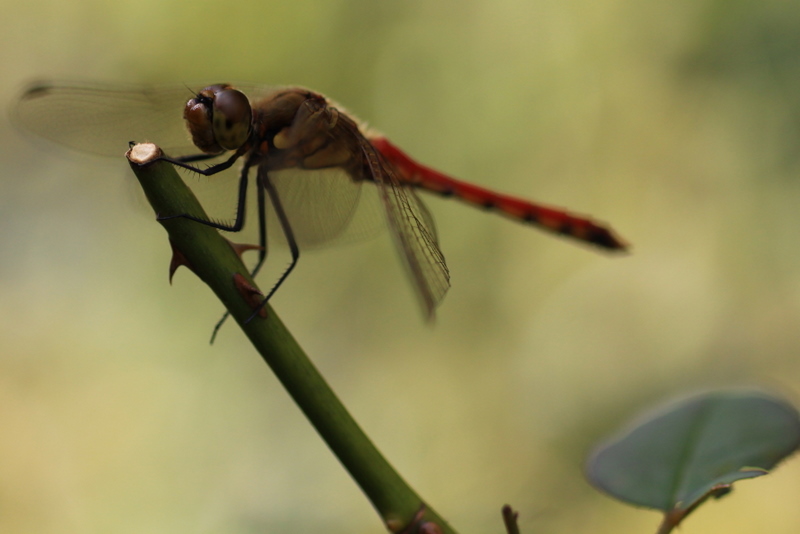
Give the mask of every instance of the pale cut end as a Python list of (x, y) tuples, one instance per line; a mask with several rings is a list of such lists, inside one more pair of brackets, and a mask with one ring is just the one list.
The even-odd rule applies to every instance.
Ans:
[(161, 157), (163, 154), (160, 148), (156, 145), (152, 143), (140, 143), (132, 146), (128, 151), (126, 155), (130, 162), (139, 165), (144, 165), (152, 162)]

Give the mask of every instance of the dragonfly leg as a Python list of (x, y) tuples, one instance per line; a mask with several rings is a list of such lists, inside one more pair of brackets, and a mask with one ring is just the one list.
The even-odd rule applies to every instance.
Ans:
[[(258, 172), (257, 180), (259, 189), (265, 190), (269, 197), (277, 216), (291, 253), (291, 260), (290, 264), (270, 290), (260, 305), (254, 311), (252, 315), (248, 318), (246, 322), (251, 321), (260, 311), (286, 279), (295, 267), (299, 257), (299, 248), (287, 216), (277, 192), (269, 178), (267, 171), (262, 166)], [(266, 212), (263, 205), (264, 199), (262, 194), (259, 198), (259, 202), (262, 214)], [(263, 262), (263, 258), (255, 267), (254, 272), (257, 272)], [(265, 219), (263, 222), (263, 230), (266, 229)], [(266, 240), (265, 231), (261, 233), (264, 234), (264, 243)], [(263, 256), (266, 257), (266, 249)]]
[[(187, 214), (181, 214), (166, 216), (158, 216), (157, 220), (162, 221), (177, 218), (185, 218), (223, 231), (238, 232), (243, 228), (245, 220), (246, 204), (246, 195), (248, 184), (248, 176), (250, 165), (246, 163), (240, 174), (239, 187), (236, 212), (236, 217), (232, 225), (228, 225)], [(192, 167), (181, 164), (180, 166), (191, 168)]]
[(227, 310), (223, 315), (221, 319), (217, 322), (213, 329), (209, 344), (213, 344), (218, 333), (218, 332), (225, 322), (231, 313)]
[[(260, 248), (258, 261), (250, 273), (251, 277), (254, 278), (266, 260), (267, 254), (266, 212), (266, 205), (265, 200), (266, 188), (258, 184), (257, 193), (258, 197), (259, 231), (259, 242)], [(227, 310), (214, 327), (210, 341), (212, 345), (220, 329), (231, 313)], [(256, 314), (263, 306), (263, 304), (258, 307)]]
[[(237, 204), (236, 218), (232, 226), (188, 214), (181, 214), (165, 216), (157, 215), (157, 220), (161, 221), (176, 218), (184, 218), (224, 231), (238, 232), (243, 228), (245, 215), (246, 195), (250, 163), (246, 163), (241, 171)], [(208, 158), (201, 154), (174, 159), (164, 155), (158, 159), (205, 176), (210, 176), (230, 168), (246, 150), (243, 149), (248, 145), (244, 145), (225, 161), (202, 170), (185, 162), (190, 161), (196, 161), (217, 157), (209, 154)]]
[(266, 259), (268, 250), (267, 231), (266, 193), (266, 188), (261, 186), (259, 182), (257, 185), (257, 204), (259, 224), (258, 223), (259, 239), (259, 256), (256, 264), (249, 275), (254, 278), (261, 268)]
[(182, 163), (189, 163), (199, 161), (203, 161), (215, 158), (220, 156), (220, 154), (213, 154), (199, 153), (201, 154), (196, 154), (184, 156), (181, 156), (177, 158), (169, 158)]
[(219, 154), (200, 154), (192, 155), (176, 158), (172, 158), (165, 155), (158, 159), (171, 163), (174, 165), (205, 176), (210, 176), (216, 174), (229, 168), (246, 152), (245, 148), (249, 149), (249, 144), (247, 144), (232, 154), (227, 160), (203, 169), (189, 164), (191, 162), (200, 161), (214, 158), (219, 156)]

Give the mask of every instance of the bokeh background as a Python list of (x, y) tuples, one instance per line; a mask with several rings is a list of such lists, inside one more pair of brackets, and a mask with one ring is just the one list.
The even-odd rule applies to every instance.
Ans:
[[(501, 532), (500, 505), (519, 508), (523, 532), (649, 532), (660, 520), (655, 513), (628, 508), (594, 491), (582, 478), (582, 461), (594, 443), (645, 407), (696, 388), (757, 384), (798, 400), (800, 373), (800, 5), (780, 0), (700, 0), (652, 3), (630, 0), (377, 2), (373, 1), (136, 2), (31, 0), (6, 7), (0, 23), (0, 102), (10, 107), (26, 81), (41, 78), (148, 83), (239, 80), (308, 86), (335, 98), (423, 162), (476, 183), (590, 214), (610, 222), (633, 246), (630, 256), (607, 255), (444, 199), (429, 198), (454, 284), (433, 327), (424, 324), (388, 237), (305, 255), (272, 304), (372, 438), (408, 481), (461, 532)], [(169, 251), (164, 232), (136, 198), (136, 184), (124, 161), (77, 155), (21, 136), (3, 115), (0, 131), (0, 533), (383, 532), (370, 505), (307, 423), (236, 327), (228, 324), (212, 347), (207, 340), (222, 307), (187, 269), (167, 284)], [(740, 483), (733, 494), (696, 512), (682, 533), (795, 533), (800, 523), (800, 464), (792, 459), (768, 477)]]

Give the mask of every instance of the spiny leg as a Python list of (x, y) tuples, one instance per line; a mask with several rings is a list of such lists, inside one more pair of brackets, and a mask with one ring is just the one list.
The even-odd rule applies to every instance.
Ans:
[[(226, 225), (191, 215), (187, 214), (181, 214), (165, 216), (157, 216), (158, 221), (176, 218), (185, 218), (220, 230), (237, 232), (241, 230), (244, 224), (244, 210), (247, 185), (247, 176), (251, 163), (247, 162), (240, 173), (239, 194), (236, 219), (233, 225)], [(204, 176), (211, 176), (228, 169), (250, 148), (246, 143), (226, 160), (222, 162), (203, 169), (188, 164), (187, 162), (209, 159), (218, 156), (201, 154), (187, 156), (179, 158), (172, 158), (162, 155), (161, 160)]]
[(266, 201), (265, 197), (266, 193), (266, 188), (262, 186), (259, 179), (257, 179), (257, 204), (259, 223), (259, 241), (260, 249), (258, 261), (249, 275), (254, 278), (261, 268), (265, 261), (268, 253), (267, 226), (267, 222)]
[[(244, 225), (246, 208), (246, 195), (248, 184), (248, 177), (250, 164), (246, 163), (242, 169), (239, 181), (239, 188), (236, 211), (236, 217), (232, 225), (228, 225), (221, 223), (208, 220), (188, 214), (180, 214), (168, 216), (160, 216), (156, 218), (160, 221), (176, 218), (183, 218), (224, 231), (237, 232), (241, 231)], [(194, 170), (194, 167), (173, 162), (172, 163), (188, 169)], [(209, 170), (215, 169), (219, 166), (209, 167)], [(220, 165), (226, 164), (226, 162)]]
[[(261, 186), (260, 180), (257, 180), (257, 196), (258, 202), (257, 206), (259, 218), (259, 242), (260, 248), (258, 261), (250, 273), (252, 279), (254, 278), (266, 260), (268, 248), (266, 226), (266, 211), (265, 194), (266, 188)], [(210, 341), (212, 345), (220, 329), (231, 313), (227, 310), (214, 327)], [(263, 307), (263, 303), (256, 311), (256, 313)]]
[[(289, 266), (283, 273), (268, 293), (260, 305), (256, 308), (251, 316), (247, 319), (246, 323), (250, 321), (258, 314), (296, 266), (299, 256), (299, 249), (289, 221), (280, 199), (277, 191), (269, 178), (268, 173), (264, 167), (259, 168), (257, 180), (259, 187), (265, 189), (270, 198), (272, 204), (278, 218), (291, 253), (291, 262)], [(263, 262), (262, 259), (254, 270), (257, 271)]]
[(217, 164), (212, 165), (204, 169), (199, 168), (189, 164), (190, 162), (201, 161), (214, 158), (220, 156), (220, 154), (197, 154), (174, 158), (165, 155), (158, 159), (205, 176), (210, 176), (229, 168), (244, 154), (249, 150), (249, 145), (245, 145), (235, 152), (226, 160)]
[(199, 154), (193, 154), (179, 157), (175, 158), (169, 158), (168, 160), (176, 161), (182, 163), (190, 163), (200, 161), (204, 161), (215, 158), (220, 156), (222, 154), (211, 154), (201, 153)]

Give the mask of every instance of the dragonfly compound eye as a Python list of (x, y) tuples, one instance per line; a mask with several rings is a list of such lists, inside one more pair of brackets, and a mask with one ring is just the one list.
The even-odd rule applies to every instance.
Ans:
[(213, 104), (212, 120), (214, 137), (219, 146), (226, 150), (235, 150), (241, 147), (249, 138), (252, 125), (252, 112), (249, 99), (241, 92), (230, 87), (216, 93)]

